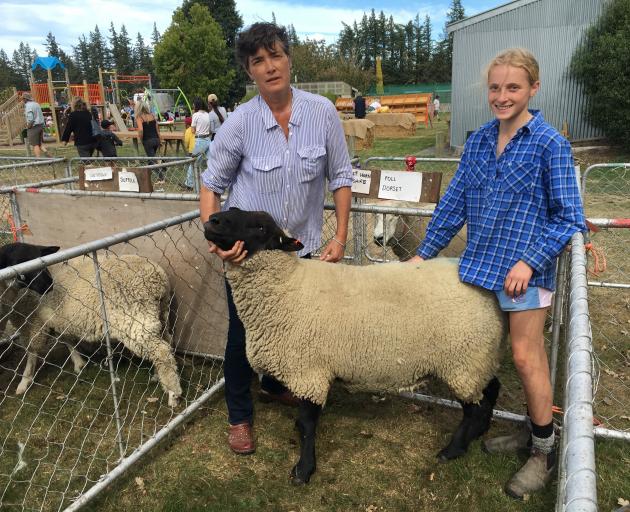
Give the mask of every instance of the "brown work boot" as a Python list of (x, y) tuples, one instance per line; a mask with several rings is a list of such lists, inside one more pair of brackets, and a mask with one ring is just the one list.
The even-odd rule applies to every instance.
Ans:
[(521, 450), (525, 451), (531, 449), (531, 431), (527, 425), (523, 425), (515, 432), (511, 434), (492, 438), (482, 441), (482, 450), (489, 454), (510, 453), (514, 453)]
[(242, 455), (246, 455), (255, 452), (255, 444), (252, 427), (249, 422), (233, 425), (229, 425), (228, 443), (231, 450), (235, 453)]
[(511, 497), (522, 500), (527, 499), (528, 496), (543, 489), (551, 479), (556, 465), (555, 459), (556, 455), (555, 448), (550, 454), (545, 454), (539, 451), (535, 448), (531, 448), (530, 457), (522, 468), (514, 474), (510, 481), (506, 484), (505, 491)]

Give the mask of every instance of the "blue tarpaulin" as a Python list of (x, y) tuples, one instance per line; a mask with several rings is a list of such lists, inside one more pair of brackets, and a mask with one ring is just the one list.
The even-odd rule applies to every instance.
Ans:
[(56, 57), (50, 56), (48, 57), (37, 57), (32, 65), (32, 70), (36, 70), (37, 66), (41, 66), (45, 70), (51, 70), (58, 66), (65, 70), (64, 64)]

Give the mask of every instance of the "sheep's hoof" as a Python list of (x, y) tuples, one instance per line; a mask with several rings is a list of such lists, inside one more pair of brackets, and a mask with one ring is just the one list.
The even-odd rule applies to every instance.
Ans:
[(21, 395), (25, 393), (32, 383), (34, 381), (31, 379), (22, 379), (16, 390), (16, 395)]
[(176, 408), (179, 404), (179, 396), (175, 395), (176, 394), (170, 391), (168, 393), (168, 405), (172, 408)]
[(448, 446), (443, 449), (437, 454), (438, 462), (445, 463), (449, 461), (457, 458), (465, 454), (466, 450), (461, 448), (457, 449)]
[(305, 485), (309, 482), (312, 472), (308, 473), (308, 472), (304, 475), (300, 475), (298, 471), (298, 465), (296, 464), (291, 471), (290, 476), (290, 480), (293, 485), (298, 486)]

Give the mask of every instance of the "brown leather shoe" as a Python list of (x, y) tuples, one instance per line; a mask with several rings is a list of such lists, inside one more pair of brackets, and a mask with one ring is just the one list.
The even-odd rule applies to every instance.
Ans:
[(264, 390), (260, 390), (259, 395), (259, 401), (266, 403), (277, 402), (290, 407), (299, 407), (300, 400), (288, 390), (282, 393), (278, 394), (273, 394), (268, 392)]
[(252, 426), (247, 422), (234, 425), (229, 425), (228, 443), (231, 450), (235, 453), (242, 455), (247, 455), (255, 452), (255, 444)]

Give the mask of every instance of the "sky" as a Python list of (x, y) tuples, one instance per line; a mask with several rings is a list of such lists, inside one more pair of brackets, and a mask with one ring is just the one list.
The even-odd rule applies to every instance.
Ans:
[[(104, 35), (108, 35), (111, 21), (117, 29), (124, 23), (133, 42), (139, 31), (149, 43), (154, 21), (161, 34), (170, 26), (173, 11), (181, 5), (181, 0), (41, 0), (0, 0), (0, 17), (3, 21), (0, 33), (0, 48), (4, 49), (10, 59), (21, 40), (36, 49), (40, 56), (47, 55), (44, 45), (47, 32), (52, 32), (60, 46), (68, 53), (72, 53), (72, 46), (77, 44), (79, 36), (93, 31), (96, 24)], [(236, 0), (236, 6), (246, 25), (259, 21), (271, 21), (273, 11), (278, 23), (284, 25), (293, 24), (300, 38), (323, 39), (332, 44), (342, 28), (342, 22), (350, 24), (354, 21), (360, 21), (364, 12), (368, 12), (373, 8), (378, 14), (382, 9), (387, 16), (392, 15), (395, 22), (406, 23), (418, 14), (422, 18), (429, 13), (434, 29), (434, 38), (438, 38), (442, 33), (450, 0), (436, 0), (412, 2), (404, 0), (370, 0), (362, 2), (351, 0)], [(468, 16), (505, 4), (507, 0), (461, 0)]]

